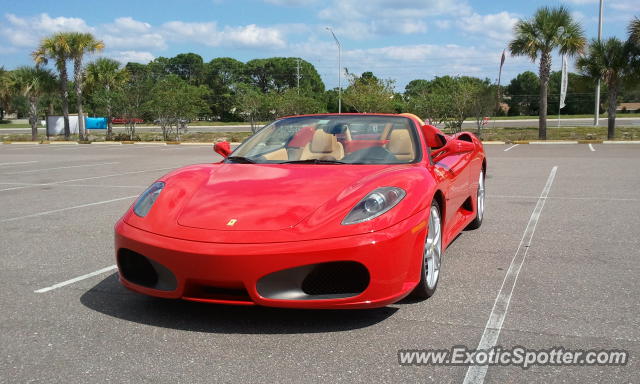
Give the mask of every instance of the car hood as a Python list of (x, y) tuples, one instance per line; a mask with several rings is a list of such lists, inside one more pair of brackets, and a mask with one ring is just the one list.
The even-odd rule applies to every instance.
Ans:
[(222, 164), (217, 167), (212, 167), (202, 183), (196, 188), (191, 197), (184, 205), (177, 219), (179, 226), (212, 230), (233, 231), (267, 231), (291, 228), (302, 221), (325, 203), (362, 178), (389, 166), (372, 166), (316, 165), (294, 164), (286, 165)]

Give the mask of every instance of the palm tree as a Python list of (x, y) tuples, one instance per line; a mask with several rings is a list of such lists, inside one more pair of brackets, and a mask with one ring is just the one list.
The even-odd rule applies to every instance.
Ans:
[(84, 124), (82, 100), (82, 84), (83, 76), (82, 61), (85, 53), (92, 53), (104, 49), (104, 43), (95, 39), (91, 33), (67, 32), (70, 49), (70, 57), (74, 63), (74, 81), (77, 104), (79, 131), (80, 140), (86, 140), (86, 134)]
[(66, 65), (71, 53), (71, 48), (68, 39), (68, 33), (59, 32), (52, 35), (41, 40), (40, 44), (36, 50), (32, 52), (32, 56), (37, 66), (47, 64), (49, 60), (54, 60), (56, 68), (59, 74), (59, 84), (62, 101), (62, 106), (64, 121), (64, 130), (65, 140), (69, 140), (70, 134), (68, 100), (68, 74)]
[(55, 88), (55, 77), (51, 71), (38, 67), (32, 67), (24, 66), (18, 68), (12, 72), (13, 83), (13, 87), (16, 92), (26, 97), (29, 102), (29, 120), (32, 130), (32, 141), (37, 140), (37, 124), (39, 115), (38, 110), (40, 96), (52, 92)]
[(640, 47), (640, 20), (637, 16), (631, 22), (628, 29), (629, 33), (629, 41), (637, 47)]
[(4, 120), (5, 111), (9, 109), (10, 102), (12, 97), (11, 84), (10, 72), (6, 71), (3, 67), (0, 66), (0, 121)]
[(95, 98), (99, 100), (99, 104), (104, 106), (108, 123), (107, 132), (107, 140), (111, 138), (112, 134), (112, 113), (115, 94), (125, 85), (128, 79), (128, 71), (120, 68), (120, 64), (118, 61), (106, 58), (101, 58), (86, 66), (86, 87), (94, 94)]
[(599, 79), (604, 81), (607, 85), (609, 98), (608, 103), (608, 139), (611, 140), (615, 137), (615, 125), (617, 102), (617, 97), (621, 87), (627, 79), (631, 72), (630, 59), (630, 45), (614, 37), (602, 41), (592, 40), (587, 55), (579, 58), (576, 63), (578, 68), (583, 75), (593, 78), (595, 80)]
[(513, 56), (527, 56), (534, 62), (539, 59), (540, 96), (539, 101), (539, 139), (546, 140), (547, 101), (548, 85), (552, 65), (551, 53), (558, 48), (560, 54), (572, 56), (583, 52), (586, 42), (581, 25), (573, 19), (567, 8), (562, 6), (557, 8), (542, 7), (538, 9), (531, 19), (519, 20), (514, 27), (515, 38), (509, 44), (509, 50)]
[(634, 73), (636, 81), (640, 81), (640, 19), (636, 17), (630, 23), (628, 30), (629, 33), (628, 42), (630, 46), (631, 62), (631, 66), (635, 69)]

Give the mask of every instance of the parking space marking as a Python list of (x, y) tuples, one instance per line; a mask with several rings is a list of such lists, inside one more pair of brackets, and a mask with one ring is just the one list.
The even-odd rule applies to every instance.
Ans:
[[(520, 271), (525, 260), (538, 222), (557, 172), (558, 166), (553, 166), (543, 190), (532, 213), (511, 263), (502, 283), (480, 341), (476, 350), (487, 350), (495, 346), (498, 340), (501, 330)], [(482, 366), (475, 365), (468, 367), (463, 383), (468, 384), (475, 383), (483, 383), (488, 367), (487, 365)]]
[[(149, 185), (115, 185), (93, 184), (55, 184), (53, 186), (58, 187), (80, 187), (103, 188), (147, 188)], [(12, 182), (0, 182), (0, 185), (6, 185), (29, 186), (51, 186), (53, 185), (49, 183), (34, 183)]]
[[(44, 185), (55, 185), (72, 182), (79, 181), (91, 180), (103, 178), (114, 177), (125, 175), (137, 174), (142, 173), (158, 171), (163, 171), (175, 169), (175, 167), (170, 167), (166, 168), (163, 168), (147, 170), (134, 171), (100, 176), (96, 176), (74, 179), (48, 183), (38, 184), (39, 186)], [(8, 188), (0, 189), (0, 192), (7, 191), (23, 189), (32, 187), (34, 186), (28, 185), (27, 186), (23, 186)]]
[(0, 167), (9, 166), (23, 165), (36, 163), (39, 161), (26, 161), (22, 162), (10, 162), (0, 163)]
[(46, 146), (44, 145), (23, 145), (25, 146), (21, 146), (14, 148), (9, 148), (5, 150), (7, 151), (12, 151), (28, 149), (39, 149), (46, 148)]
[(119, 162), (106, 162), (104, 163), (86, 164), (69, 166), (65, 166), (48, 168), (44, 168), (33, 170), (27, 170), (8, 173), (5, 173), (5, 175), (12, 175), (28, 173), (32, 173), (52, 170), (65, 169), (76, 168), (96, 166), (107, 165), (119, 164)]
[(520, 144), (517, 144), (513, 145), (511, 147), (507, 148), (504, 150), (505, 152), (511, 150), (511, 149), (516, 147)]
[(112, 265), (101, 269), (75, 278), (40, 289), (34, 291), (34, 293), (43, 293), (62, 287), (66, 286), (85, 279), (105, 273), (113, 270), (117, 268), (117, 265)]
[[(572, 197), (562, 196), (555, 196), (553, 197), (545, 197), (546, 200), (552, 199), (557, 200), (584, 200), (607, 201), (640, 201), (640, 198), (621, 198), (599, 197), (586, 197), (576, 196)], [(517, 199), (538, 199), (541, 197), (535, 196), (513, 195), (487, 195), (488, 198), (494, 198)]]
[(51, 214), (77, 209), (93, 206), (105, 204), (135, 198), (139, 195), (132, 195), (119, 198), (102, 201), (91, 203), (84, 204), (75, 206), (52, 210), (26, 215), (4, 219), (0, 219), (0, 223), (4, 223), (11, 222), (24, 219), (38, 217)]
[(595, 152), (595, 149), (591, 143), (588, 144), (590, 150), (593, 152)]

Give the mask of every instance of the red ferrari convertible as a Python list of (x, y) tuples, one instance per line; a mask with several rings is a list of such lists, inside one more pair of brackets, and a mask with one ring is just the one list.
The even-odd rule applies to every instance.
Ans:
[(419, 298), (427, 298), (434, 294), (439, 280), (444, 250), (464, 228), (478, 228), (483, 220), (486, 161), (482, 144), (472, 133), (463, 132), (450, 137), (412, 115), (369, 114), (323, 114), (282, 118), (266, 126), (230, 153), (228, 143), (217, 143), (214, 149), (224, 157), (221, 162), (188, 166), (169, 173), (152, 184), (115, 225), (115, 249), (121, 284), (134, 291), (157, 297), (226, 304), (305, 308), (367, 308), (385, 306), (411, 294)]

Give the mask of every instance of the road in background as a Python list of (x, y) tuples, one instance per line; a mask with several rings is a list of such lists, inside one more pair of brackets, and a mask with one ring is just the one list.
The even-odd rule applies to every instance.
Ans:
[[(250, 125), (203, 126), (194, 126), (188, 126), (189, 132), (251, 132)], [(538, 127), (538, 119), (514, 119), (512, 120), (495, 120), (495, 127), (523, 128), (532, 127)], [(560, 127), (592, 126), (593, 122), (593, 118), (560, 119)], [(640, 117), (630, 117), (628, 118), (620, 117), (616, 119), (617, 127), (628, 126), (636, 126), (640, 127)], [(0, 134), (30, 133), (31, 128), (1, 128)], [(160, 126), (141, 125), (135, 129), (145, 132), (161, 132)], [(472, 130), (477, 128), (477, 122), (468, 120), (463, 123), (463, 128)], [(558, 119), (548, 118), (548, 129), (552, 129), (558, 126)], [(113, 131), (118, 132), (124, 131), (124, 126), (115, 125)], [(600, 119), (600, 126), (606, 127), (607, 123), (607, 118)], [(485, 126), (491, 129), (494, 125), (494, 121), (491, 121)], [(39, 128), (39, 133), (46, 134), (45, 128)], [(103, 129), (98, 132), (103, 132)]]

